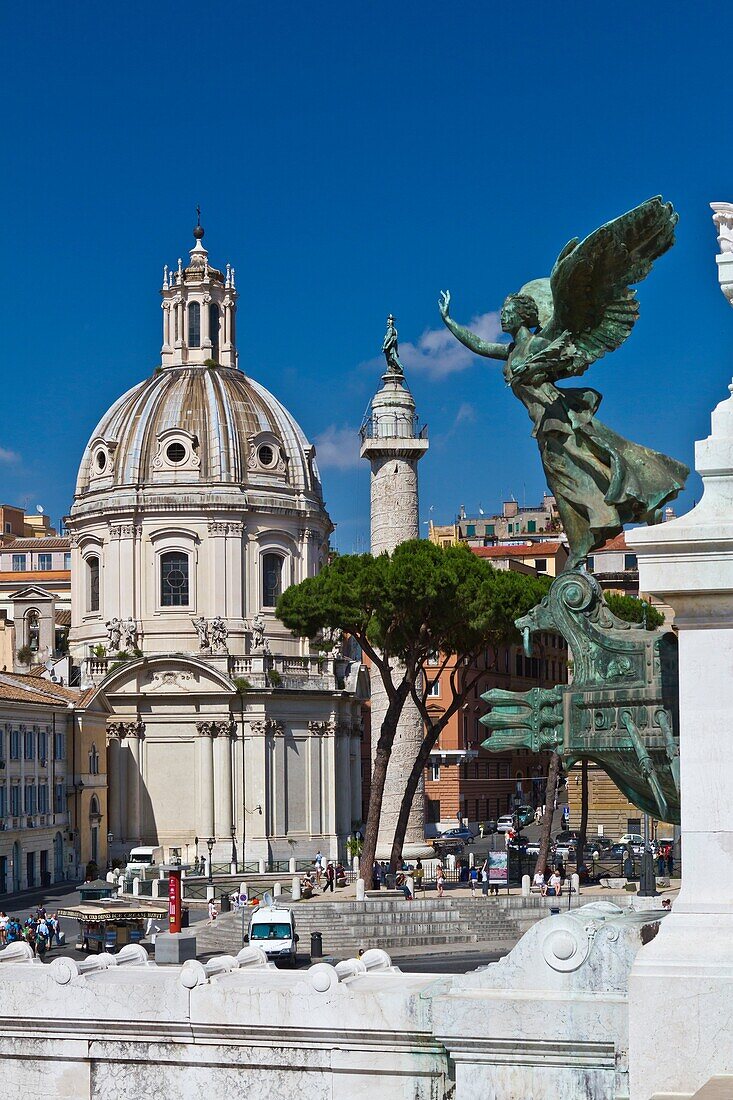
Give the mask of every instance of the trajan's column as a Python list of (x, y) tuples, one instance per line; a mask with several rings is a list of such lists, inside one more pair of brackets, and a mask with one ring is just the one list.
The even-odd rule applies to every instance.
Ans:
[[(402, 541), (419, 538), (418, 483), (417, 464), (429, 447), (426, 429), (420, 430), (415, 410), (415, 402), (406, 384), (403, 369), (398, 356), (397, 330), (390, 314), (383, 346), (388, 368), (382, 378), (382, 386), (372, 400), (369, 414), (361, 429), (361, 457), (369, 459), (371, 470), (371, 552), (376, 555), (385, 551), (391, 553)], [(423, 738), (423, 722), (413, 702), (408, 699), (401, 716), (386, 778), (376, 855), (380, 859), (389, 859), (398, 814), (407, 779)], [(404, 858), (429, 857), (435, 853), (424, 841), (424, 785), (422, 779), (415, 794), (403, 848)], [(372, 744), (376, 744), (383, 717), (387, 709), (387, 699), (380, 676), (372, 674), (371, 679), (371, 710)]]

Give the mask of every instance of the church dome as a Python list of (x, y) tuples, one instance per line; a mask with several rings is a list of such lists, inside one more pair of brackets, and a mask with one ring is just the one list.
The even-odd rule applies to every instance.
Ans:
[(123, 394), (100, 420), (83, 454), (76, 487), (76, 497), (123, 488), (191, 487), (192, 481), (200, 486), (228, 485), (305, 495), (323, 499), (314, 449), (292, 416), (269, 391), (234, 367), (184, 364), (162, 368)]

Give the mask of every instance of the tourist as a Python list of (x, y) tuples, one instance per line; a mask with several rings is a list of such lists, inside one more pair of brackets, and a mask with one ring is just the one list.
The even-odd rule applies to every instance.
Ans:
[(674, 850), (672, 844), (666, 844), (667, 856), (666, 855), (667, 866), (667, 873), (670, 878), (672, 878), (674, 873)]
[(474, 898), (476, 897), (476, 888), (478, 880), (478, 869), (474, 866), (470, 868), (469, 877), (471, 893), (471, 897)]
[(533, 886), (539, 888), (541, 896), (545, 897), (547, 893), (547, 886), (543, 869), (539, 869), (534, 873)]
[(209, 919), (208, 924), (212, 925), (217, 917), (217, 912), (215, 899), (211, 898), (208, 903), (208, 911)]
[(421, 860), (418, 857), (413, 875), (416, 890), (422, 889), (424, 895), (424, 885), (423, 881), (424, 877), (424, 871)]
[(483, 821), (479, 823), (479, 830), (480, 838), (483, 839), (485, 830), (485, 824)]
[(661, 876), (665, 875), (666, 869), (666, 845), (660, 844), (657, 850), (657, 855), (658, 875)]
[(323, 867), (323, 857), (319, 848), (314, 860), (314, 865), (316, 877), (316, 884), (320, 886)]
[(557, 869), (554, 870), (550, 878), (548, 887), (545, 896), (549, 896), (560, 897), (562, 890), (562, 879)]
[(405, 874), (405, 894), (406, 900), (411, 901), (414, 899), (415, 883), (413, 869), (408, 865), (408, 869)]
[(488, 899), (489, 877), (489, 870), (488, 859), (486, 859), (483, 864), (480, 871), (482, 895)]
[(438, 896), (440, 898), (444, 897), (444, 871), (441, 863), (438, 861), (436, 868), (436, 884)]
[(671, 911), (671, 900), (668, 898), (664, 898), (661, 903), (661, 907), (666, 911)]
[(0, 946), (5, 946), (6, 942), (6, 932), (8, 921), (7, 915), (4, 911), (0, 911)]
[(327, 864), (325, 875), (326, 881), (324, 892), (329, 891), (329, 890), (333, 893), (334, 888), (335, 870), (332, 862), (329, 860)]

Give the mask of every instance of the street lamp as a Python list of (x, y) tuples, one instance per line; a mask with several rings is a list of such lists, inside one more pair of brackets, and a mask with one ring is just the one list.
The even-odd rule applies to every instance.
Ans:
[(231, 832), (232, 849), (231, 847), (231, 863), (236, 869), (237, 859), (237, 850), (236, 845), (235, 826), (233, 823), (232, 827)]
[(107, 851), (108, 858), (107, 859), (107, 869), (111, 871), (112, 867), (111, 846), (114, 839), (114, 836), (112, 832), (108, 832), (107, 837), (108, 848)]
[(209, 854), (208, 877), (208, 882), (212, 883), (213, 881), (212, 856), (212, 852), (215, 842), (214, 838), (209, 838), (206, 842)]

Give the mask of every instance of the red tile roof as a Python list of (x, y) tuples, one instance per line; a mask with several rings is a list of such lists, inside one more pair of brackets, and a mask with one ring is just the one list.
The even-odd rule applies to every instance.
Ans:
[(2, 548), (3, 552), (7, 552), (17, 550), (35, 550), (39, 552), (50, 550), (69, 550), (71, 546), (69, 537), (61, 536), (45, 536), (41, 537), (29, 537), (17, 538), (10, 542), (4, 544)]
[(0, 672), (0, 701), (5, 700), (45, 705), (65, 706), (70, 702), (82, 708), (93, 694), (95, 689), (82, 690), (58, 684), (34, 675), (4, 672)]
[(627, 548), (625, 533), (622, 533), (616, 536), (594, 551), (593, 554), (603, 553), (609, 551), (617, 551), (626, 550)]
[(523, 558), (537, 558), (550, 557), (556, 554), (561, 550), (567, 549), (563, 543), (557, 542), (539, 542), (516, 545), (501, 545), (485, 547), (471, 547), (472, 552), (478, 556), (485, 558), (501, 559), (514, 557)]

